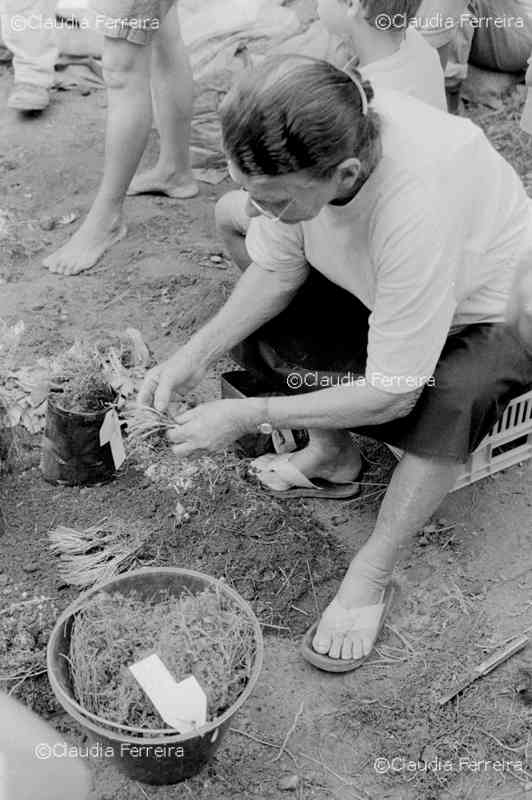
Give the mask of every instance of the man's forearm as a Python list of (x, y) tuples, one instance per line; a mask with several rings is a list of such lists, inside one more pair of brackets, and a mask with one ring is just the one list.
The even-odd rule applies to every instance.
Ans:
[(381, 424), (408, 415), (413, 408), (420, 394), (419, 390), (406, 394), (394, 395), (379, 391), (364, 383), (351, 386), (340, 386), (297, 396), (264, 398), (252, 398), (238, 402), (242, 403), (242, 414), (247, 430), (253, 432), (260, 423), (269, 421), (275, 428), (344, 429)]
[(285, 309), (299, 288), (300, 282), (291, 283), (277, 273), (264, 270), (252, 263), (241, 277), (227, 301), (217, 314), (190, 339), (188, 345), (197, 356), (207, 363), (212, 363)]

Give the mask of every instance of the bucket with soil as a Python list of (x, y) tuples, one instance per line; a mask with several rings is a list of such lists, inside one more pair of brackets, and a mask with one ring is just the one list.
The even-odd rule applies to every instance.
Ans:
[[(131, 779), (155, 785), (174, 784), (196, 775), (214, 755), (233, 716), (247, 700), (257, 682), (262, 665), (263, 643), (260, 625), (249, 605), (230, 587), (204, 574), (180, 568), (149, 568), (135, 571), (111, 580), (84, 594), (60, 616), (49, 640), (47, 658), (49, 680), (58, 700), (71, 717), (88, 733), (100, 754), (115, 761), (118, 768)], [(186, 731), (168, 726), (129, 668), (157, 655), (177, 683), (194, 678), (207, 697), (206, 723)]]
[(51, 483), (71, 485), (88, 485), (108, 481), (114, 476), (116, 468), (110, 443), (101, 444), (100, 433), (107, 415), (116, 402), (116, 393), (103, 377), (96, 374), (55, 378), (48, 398), (45, 431), (43, 441), (40, 467), (44, 478)]

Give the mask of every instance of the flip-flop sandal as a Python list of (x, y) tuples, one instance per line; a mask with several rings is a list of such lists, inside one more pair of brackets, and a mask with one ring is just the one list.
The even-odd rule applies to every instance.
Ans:
[[(371, 652), (361, 658), (348, 660), (331, 658), (330, 656), (317, 653), (313, 648), (312, 643), (318, 627), (319, 621), (318, 619), (306, 633), (303, 638), (300, 649), (302, 657), (309, 663), (320, 670), (332, 673), (343, 673), (353, 671), (363, 665), (371, 657)], [(372, 651), (375, 644), (382, 630), (394, 596), (397, 590), (397, 585), (394, 581), (390, 581), (383, 593), (382, 602), (375, 607), (381, 606), (379, 619), (371, 650)]]
[(359, 481), (355, 481), (344, 483), (335, 483), (317, 478), (311, 481), (291, 462), (289, 454), (265, 454), (250, 464), (249, 470), (266, 489), (273, 495), (279, 498), (310, 498), (333, 499), (350, 499), (360, 495), (361, 485)]
[(257, 475), (262, 472), (270, 469), (272, 462), (284, 458), (284, 454), (271, 453), (267, 453), (256, 458), (249, 463), (248, 468), (248, 473), (256, 476)]

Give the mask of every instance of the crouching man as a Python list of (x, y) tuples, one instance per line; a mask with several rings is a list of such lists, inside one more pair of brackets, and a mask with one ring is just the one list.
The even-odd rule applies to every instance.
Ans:
[(173, 356), (148, 374), (139, 399), (165, 409), (172, 392), (185, 393), (202, 379), (211, 364), (227, 351), (286, 396), (209, 402), (183, 413), (173, 436), (175, 452), (183, 457), (201, 449), (222, 449), (245, 433), (274, 428), (308, 429), (309, 446), (293, 454), (264, 458), (254, 466), (259, 482), (279, 496), (352, 497), (358, 492), (363, 460), (349, 433), (358, 430), (405, 452), (393, 475), (371, 536), (352, 561), (335, 597), (305, 641), (304, 654), (317, 666), (335, 671), (353, 668), (371, 651), (391, 598), (391, 576), (400, 551), (431, 516), (454, 485), (460, 469), (513, 398), (532, 387), (532, 355), (520, 336), (504, 320), (514, 279), (532, 252), (532, 205), (516, 172), (493, 148), (479, 127), (399, 93), (380, 91), (374, 99), (370, 84), (325, 62), (301, 56), (288, 56), (266, 62), (241, 80), (226, 99), (221, 111), (224, 146), (231, 173), (247, 196), (247, 219), (242, 219), (241, 192), (222, 198), (217, 217), (228, 247), (243, 274), (221, 311)]

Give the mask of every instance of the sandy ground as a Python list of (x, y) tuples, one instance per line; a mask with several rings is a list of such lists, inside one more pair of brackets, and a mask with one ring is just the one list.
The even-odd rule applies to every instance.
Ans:
[[(319, 604), (324, 606), (346, 559), (370, 533), (378, 509), (375, 500), (343, 504), (308, 502), (287, 506), (265, 501), (263, 513), (288, 520), (287, 536), (304, 529), (293, 586), (284, 587), (278, 569), (292, 567), (293, 544), (286, 540), (268, 553), (258, 547), (256, 592), (249, 596), (261, 615), (260, 580), (278, 580), (281, 587), (275, 620), (286, 629), (265, 628), (265, 667), (256, 690), (229, 732), (208, 771), (187, 784), (160, 789), (130, 782), (106, 762), (91, 762), (95, 783), (94, 800), (283, 798), (278, 782), (283, 775), (297, 774), (301, 780), (293, 795), (301, 800), (347, 800), (351, 798), (407, 800), (523, 798), (528, 777), (518, 766), (528, 758), (531, 713), (517, 692), (520, 668), (531, 662), (530, 652), (521, 654), (467, 691), (459, 701), (439, 710), (436, 699), (468, 667), (478, 663), (493, 646), (531, 627), (532, 464), (518, 466), (450, 496), (436, 515), (439, 522), (419, 536), (397, 571), (401, 591), (374, 661), (347, 677), (323, 675), (306, 665), (298, 655), (299, 636), (313, 616), (314, 604), (306, 562), (310, 563)], [(5, 109), (12, 74), (0, 71), (0, 154), (1, 208), (10, 212), (16, 233), (1, 261), (0, 316), (10, 323), (22, 318), (28, 328), (19, 353), (21, 364), (60, 351), (82, 333), (138, 327), (158, 358), (165, 356), (222, 303), (236, 278), (236, 272), (209, 260), (222, 249), (213, 229), (213, 201), (228, 187), (202, 185), (201, 196), (187, 203), (153, 198), (128, 199), (126, 206), (129, 234), (93, 271), (64, 280), (41, 267), (42, 257), (67, 239), (76, 224), (45, 232), (41, 227), (44, 217), (87, 211), (102, 169), (105, 106), (103, 91), (83, 97), (76, 91), (57, 93), (49, 110), (39, 118), (23, 119)], [(232, 501), (220, 499), (220, 518), (210, 517), (219, 547), (206, 551), (182, 528), (176, 531), (170, 518), (171, 498), (131, 469), (110, 486), (87, 489), (57, 488), (44, 483), (37, 468), (39, 440), (26, 443), (22, 461), (0, 486), (0, 500), (7, 527), (0, 541), (0, 607), (18, 600), (23, 594), (51, 596), (60, 610), (76, 595), (58, 582), (57, 565), (47, 549), (46, 533), (55, 522), (83, 526), (105, 513), (145, 524), (161, 563), (197, 565), (219, 573), (221, 548), (236, 586), (249, 566), (249, 548), (223, 536), (223, 518)], [(515, 135), (518, 96), (510, 97), (502, 115), (472, 109), (523, 175), (528, 165), (524, 138)], [(6, 680), (5, 686), (78, 742), (84, 735), (56, 705), (44, 675), (17, 686)], [(402, 767), (402, 760), (449, 761), (451, 768), (421, 770)], [(217, 396), (221, 366), (201, 386), (198, 397)], [(285, 753), (274, 759), (303, 702), (303, 711)], [(374, 763), (376, 758), (393, 759), (396, 768), (380, 774)], [(241, 534), (248, 543), (257, 529), (249, 521)], [(144, 160), (151, 164), (157, 147), (154, 136)], [(485, 760), (510, 761), (501, 770)], [(381, 448), (371, 451), (374, 458), (388, 458)]]

